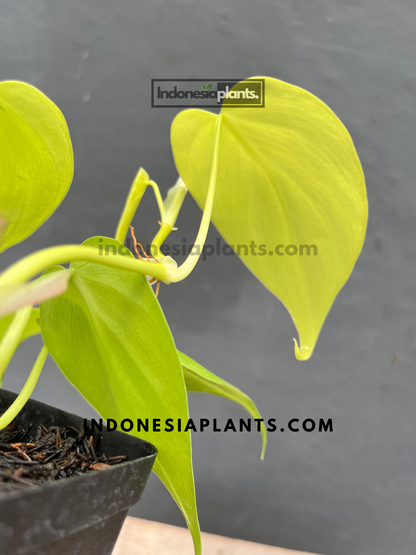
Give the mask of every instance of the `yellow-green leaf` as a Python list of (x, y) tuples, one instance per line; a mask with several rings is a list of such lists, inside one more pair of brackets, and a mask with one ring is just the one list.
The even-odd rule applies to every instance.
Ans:
[(66, 122), (61, 112), (55, 104), (36, 88), (26, 83), (14, 81), (0, 81), (0, 216), (7, 221), (1, 247), (4, 250), (30, 236), (54, 211), (65, 196), (71, 184), (73, 173), (73, 155), (71, 142)]
[(3, 218), (0, 215), (0, 250), (1, 248), (7, 225), (7, 220)]
[[(158, 455), (153, 468), (170, 492), (182, 511), (193, 537), (196, 555), (201, 554), (201, 540), (196, 505), (191, 453), (190, 431), (178, 431), (178, 420), (186, 423), (189, 417), (186, 390), (181, 366), (171, 333), (160, 305), (145, 275), (104, 266), (96, 263), (76, 261), (70, 264), (73, 275), (64, 294), (41, 303), (41, 330), (46, 347), (66, 377), (105, 419), (113, 418), (119, 423), (125, 419), (132, 419), (134, 426), (130, 433), (153, 443), (158, 448)], [(82, 244), (92, 247), (108, 246), (105, 256), (133, 256), (119, 241), (102, 237), (93, 237)], [(148, 421), (149, 429), (137, 431), (137, 418)], [(175, 431), (166, 430), (165, 421), (171, 418)], [(56, 265), (48, 271), (61, 273)]]
[[(299, 334), (299, 345), (294, 346), (297, 358), (305, 360), (310, 357), (327, 314), (336, 296), (350, 275), (362, 247), (366, 228), (368, 207), (363, 172), (350, 135), (339, 119), (323, 102), (305, 90), (272, 78), (265, 78), (265, 108), (222, 108), (221, 113), (223, 117), (219, 149), (217, 180), (212, 220), (219, 231), (257, 278), (282, 301), (291, 315)], [(218, 116), (209, 112), (194, 109), (180, 112), (172, 124), (171, 141), (178, 172), (200, 207), (204, 206), (212, 162), (215, 123)]]
[[(183, 369), (185, 380), (186, 388), (188, 392), (195, 392), (208, 393), (224, 397), (239, 404), (249, 412), (254, 419), (262, 419), (261, 415), (258, 410), (252, 399), (239, 389), (215, 375), (203, 367), (198, 363), (183, 353), (178, 351), (179, 358)], [(261, 458), (264, 458), (267, 442), (267, 437), (265, 425), (261, 422), (263, 444)]]

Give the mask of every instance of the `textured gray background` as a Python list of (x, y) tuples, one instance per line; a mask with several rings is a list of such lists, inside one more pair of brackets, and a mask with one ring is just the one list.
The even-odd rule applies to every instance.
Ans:
[[(265, 463), (259, 462), (260, 438), (254, 434), (194, 434), (194, 460), (201, 526), (206, 531), (331, 555), (412, 555), (416, 549), (416, 391), (415, 177), (416, 9), (410, 0), (322, 0), (311, 2), (284, 0), (250, 1), (136, 0), (0, 0), (0, 79), (23, 79), (39, 87), (61, 107), (69, 123), (75, 152), (76, 170), (73, 186), (60, 209), (31, 239), (4, 254), (1, 267), (32, 250), (61, 243), (79, 242), (94, 234), (112, 235), (131, 180), (140, 164), (144, 166), (165, 193), (176, 177), (169, 145), (169, 128), (175, 109), (150, 109), (150, 78), (199, 78), (270, 75), (304, 87), (324, 100), (343, 120), (354, 138), (366, 175), (370, 208), (369, 228), (364, 250), (354, 273), (329, 314), (312, 360), (302, 364), (293, 357), (294, 326), (284, 308), (264, 290), (236, 258), (216, 257), (200, 264), (187, 282), (162, 288), (161, 300), (179, 348), (252, 395), (264, 415), (284, 423), (292, 417), (334, 418), (334, 434), (271, 434)], [(34, 396), (88, 416), (94, 413), (49, 359)], [(183, 525), (182, 516), (167, 493), (154, 476), (133, 515)], [(202, 396), (190, 399), (193, 417), (241, 417), (245, 413), (225, 400)], [(40, 340), (32, 339), (16, 354), (4, 385), (12, 389), (21, 388)], [(157, 212), (150, 191), (134, 223), (141, 238), (146, 242), (157, 228)], [(195, 237), (201, 213), (189, 197), (182, 210), (176, 239)]]

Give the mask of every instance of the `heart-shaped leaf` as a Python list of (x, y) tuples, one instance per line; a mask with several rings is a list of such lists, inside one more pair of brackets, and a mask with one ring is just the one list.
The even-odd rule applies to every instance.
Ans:
[[(238, 403), (248, 411), (254, 419), (262, 419), (261, 415), (251, 398), (249, 397), (239, 389), (210, 372), (185, 354), (178, 351), (184, 374), (187, 392), (195, 392), (208, 393), (224, 397)], [(261, 457), (263, 460), (265, 452), (267, 441), (266, 429), (262, 421), (261, 426), (263, 441), (263, 445)]]
[(73, 173), (73, 155), (71, 142), (66, 122), (62, 114), (55, 104), (36, 88), (26, 83), (13, 81), (0, 82), (0, 215), (7, 222), (0, 250), (4, 250), (28, 237), (52, 214), (65, 196), (71, 184)]
[[(307, 91), (275, 79), (265, 78), (265, 108), (223, 107), (218, 159), (218, 169), (212, 220), (219, 231), (257, 278), (282, 301), (290, 313), (299, 333), (300, 347), (296, 344), (296, 357), (304, 360), (310, 357), (327, 314), (336, 296), (349, 277), (363, 244), (368, 212), (363, 172), (349, 133), (332, 111), (322, 102)], [(213, 157), (215, 125), (218, 115), (201, 110), (186, 110), (177, 115), (172, 125), (171, 137), (173, 152), (178, 172), (200, 207), (204, 207)]]
[[(86, 262), (75, 262), (70, 265), (74, 274), (64, 295), (41, 303), (41, 328), (46, 347), (66, 377), (96, 409), (104, 419), (112, 418), (118, 422), (130, 418), (134, 424), (132, 434), (149, 441), (157, 447), (158, 453), (154, 469), (169, 490), (183, 512), (194, 539), (196, 553), (200, 553), (200, 535), (196, 507), (191, 454), (190, 432), (177, 432), (177, 421), (188, 422), (188, 408), (186, 390), (181, 366), (173, 339), (160, 305), (144, 275)], [(133, 257), (119, 241), (95, 237), (83, 243), (88, 246), (105, 245), (109, 257), (113, 251)], [(149, 421), (149, 430), (137, 432), (136, 423), (138, 418)], [(175, 424), (175, 431), (165, 431), (165, 420), (171, 418)]]

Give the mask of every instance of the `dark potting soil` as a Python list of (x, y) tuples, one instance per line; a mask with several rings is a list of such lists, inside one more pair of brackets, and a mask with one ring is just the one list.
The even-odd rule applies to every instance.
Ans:
[(107, 457), (99, 450), (100, 435), (88, 435), (84, 429), (78, 429), (72, 426), (64, 427), (52, 426), (48, 428), (41, 424), (24, 429), (13, 423), (0, 431), (0, 494), (7, 493), (33, 487), (40, 483), (57, 480), (90, 472), (104, 470), (127, 459), (125, 455)]

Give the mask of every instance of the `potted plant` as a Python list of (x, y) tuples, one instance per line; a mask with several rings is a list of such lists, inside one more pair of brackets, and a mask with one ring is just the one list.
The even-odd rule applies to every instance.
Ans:
[[(93, 431), (88, 428), (84, 431), (84, 423), (82, 418), (38, 402), (30, 400), (16, 419), (14, 430), (0, 434), (1, 441), (8, 435), (21, 441), (2, 443), (1, 447), (11, 451), (9, 455), (0, 457), (0, 473), (5, 479), (0, 490), (0, 530), (2, 555), (17, 554), (50, 555), (58, 553), (87, 553), (91, 555), (111, 554), (129, 508), (140, 499), (156, 455), (156, 449), (149, 443), (129, 435), (118, 432), (110, 433), (105, 430), (90, 443)], [(2, 389), (0, 393), (0, 413), (14, 403), (17, 396)], [(27, 442), (33, 433), (35, 443)], [(105, 454), (105, 458), (99, 456), (98, 448)], [(39, 427), (34, 423), (43, 423)]]
[[(335, 114), (319, 99), (298, 87), (270, 78), (263, 78), (265, 105), (260, 109), (230, 106), (224, 101), (220, 114), (195, 109), (180, 112), (173, 121), (171, 132), (172, 149), (179, 177), (163, 201), (158, 186), (141, 167), (130, 189), (114, 238), (98, 236), (87, 239), (82, 245), (53, 246), (24, 257), (0, 274), (0, 377), (22, 339), (40, 332), (45, 344), (24, 389), (0, 419), (0, 430), (13, 421), (30, 396), (48, 352), (67, 378), (107, 421), (118, 423), (122, 430), (154, 444), (159, 451), (153, 467), (179, 505), (193, 537), (196, 554), (202, 553), (192, 470), (190, 431), (196, 426), (188, 414), (187, 392), (198, 391), (221, 395), (240, 403), (262, 424), (264, 456), (266, 425), (249, 397), (177, 350), (157, 296), (161, 282), (171, 285), (188, 277), (201, 257), (211, 220), (248, 268), (286, 306), (298, 330), (299, 340), (295, 340), (295, 356), (304, 361), (311, 356), (326, 316), (338, 292), (346, 282), (362, 248), (367, 223), (367, 203), (363, 172), (350, 135)], [(1, 173), (0, 208), (3, 250), (25, 239), (39, 227), (63, 199), (71, 183), (73, 167), (72, 148), (66, 123), (58, 108), (38, 90), (21, 82), (4, 82), (0, 84), (0, 117)], [(203, 210), (200, 228), (191, 253), (179, 267), (162, 245), (173, 229), (188, 190)], [(148, 186), (153, 189), (159, 209), (159, 226), (148, 253), (137, 241), (130, 223)], [(250, 85), (250, 79), (234, 86), (233, 92)], [(131, 251), (124, 245), (129, 231), (133, 242)]]

